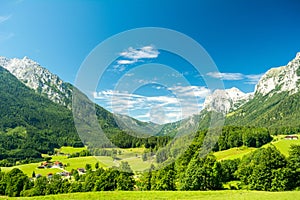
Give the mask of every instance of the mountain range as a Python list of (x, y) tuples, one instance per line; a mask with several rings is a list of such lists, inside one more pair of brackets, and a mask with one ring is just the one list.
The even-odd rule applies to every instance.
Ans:
[(190, 124), (199, 123), (199, 129), (207, 129), (210, 125), (211, 115), (216, 113), (223, 114), (226, 116), (225, 125), (245, 126), (268, 127), (273, 134), (292, 134), (300, 131), (300, 124), (299, 120), (300, 114), (300, 94), (299, 90), (300, 86), (300, 53), (297, 53), (295, 58), (293, 59), (285, 66), (270, 69), (262, 76), (255, 87), (255, 91), (250, 93), (245, 93), (234, 87), (229, 89), (221, 90), (216, 90), (211, 94), (207, 96), (204, 102), (202, 111), (198, 114), (178, 122), (166, 124), (160, 133), (161, 135), (168, 134), (175, 135), (178, 127), (187, 126)]
[[(285, 66), (270, 69), (262, 76), (255, 88), (254, 93), (244, 93), (237, 88), (233, 88), (224, 90), (216, 90), (205, 99), (203, 110), (199, 114), (180, 121), (163, 125), (158, 125), (153, 123), (141, 122), (128, 116), (119, 115), (115, 115), (95, 104), (97, 117), (101, 127), (106, 127), (112, 138), (116, 138), (120, 133), (124, 134), (124, 127), (133, 127), (136, 133), (144, 136), (151, 135), (152, 132), (160, 132), (156, 135), (166, 135), (175, 136), (181, 129), (193, 131), (188, 129), (200, 121), (200, 128), (205, 128), (209, 126), (210, 115), (213, 113), (219, 113), (226, 116), (225, 125), (252, 126), (257, 126), (274, 128), (274, 133), (284, 132), (289, 133), (297, 131), (300, 124), (297, 119), (300, 117), (300, 106), (299, 102), (300, 98), (299, 86), (300, 72), (300, 53), (297, 53), (296, 57)], [(54, 142), (57, 145), (71, 145), (78, 144), (79, 140), (74, 127), (74, 123), (72, 119), (72, 91), (77, 88), (64, 81), (36, 62), (26, 57), (19, 59), (15, 58), (11, 59), (0, 57), (0, 69), (1, 81), (0, 100), (1, 110), (0, 131), (5, 132), (10, 128), (15, 128), (21, 126), (28, 127), (41, 132), (54, 134), (56, 138), (60, 133), (66, 139)]]

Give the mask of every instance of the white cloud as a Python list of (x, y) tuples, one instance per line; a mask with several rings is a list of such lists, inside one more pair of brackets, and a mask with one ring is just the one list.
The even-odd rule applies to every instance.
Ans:
[(240, 73), (228, 73), (214, 72), (210, 72), (206, 74), (208, 75), (208, 76), (219, 79), (224, 80), (242, 80), (244, 77), (244, 75)]
[(133, 60), (119, 60), (116, 62), (120, 65), (123, 65), (132, 64), (136, 62)]
[(146, 96), (134, 94), (129, 94), (125, 92), (114, 91), (110, 90), (98, 92), (94, 92), (94, 97), (98, 103), (113, 112), (126, 115), (130, 115), (133, 117), (143, 121), (151, 121), (157, 123), (164, 123), (177, 121), (181, 119), (198, 113), (202, 107), (202, 103), (199, 103), (199, 100), (204, 102), (204, 99), (211, 91), (207, 88), (199, 86), (175, 86), (177, 87), (166, 88), (170, 91), (177, 96)]
[(245, 83), (248, 84), (257, 84), (257, 83), (263, 74), (254, 74), (246, 75), (239, 73), (228, 73), (214, 72), (210, 72), (206, 74), (209, 76), (217, 79), (226, 80), (236, 81), (239, 80), (245, 80)]
[(119, 54), (123, 59), (117, 61), (118, 64), (121, 65), (127, 65), (135, 63), (143, 60), (144, 59), (150, 59), (157, 58), (159, 54), (159, 51), (152, 46), (151, 45), (149, 46), (145, 46), (141, 48), (136, 48), (130, 47), (126, 50), (122, 52)]
[(246, 79), (247, 79), (245, 83), (248, 84), (257, 84), (260, 79), (263, 75), (264, 74), (253, 74), (249, 75), (245, 75)]
[(179, 94), (186, 97), (193, 97), (204, 98), (209, 94), (211, 93), (211, 90), (206, 87), (200, 86), (177, 86), (169, 88), (169, 90), (174, 91)]
[(125, 66), (121, 65), (114, 65), (113, 68), (113, 70), (111, 71), (116, 72), (121, 72), (125, 70), (127, 68)]
[(144, 47), (137, 49), (130, 47), (125, 51), (120, 53), (120, 57), (121, 56), (128, 59), (133, 60), (137, 60), (135, 61), (142, 59), (153, 58), (157, 58), (159, 54), (158, 50), (157, 50), (152, 46), (144, 46)]
[(134, 76), (134, 73), (127, 73), (123, 76), (125, 76), (129, 77)]
[(9, 18), (10, 20), (11, 15), (7, 15), (9, 16), (0, 16), (0, 23), (2, 23), (8, 20)]

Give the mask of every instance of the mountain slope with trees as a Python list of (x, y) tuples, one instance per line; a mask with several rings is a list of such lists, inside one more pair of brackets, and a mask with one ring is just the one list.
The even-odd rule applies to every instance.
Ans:
[(264, 75), (262, 77), (256, 86), (254, 97), (245, 104), (227, 115), (226, 124), (245, 126), (249, 125), (259, 127), (265, 127), (270, 128), (272, 134), (294, 134), (300, 132), (300, 124), (299, 120), (300, 114), (300, 94), (299, 90), (300, 86), (300, 53), (298, 53), (294, 59), (285, 66), (271, 69)]
[[(18, 160), (30, 159), (27, 162), (33, 159), (41, 159), (41, 153), (50, 153), (54, 152), (54, 148), (58, 148), (62, 146), (72, 146), (77, 147), (86, 145), (85, 141), (81, 141), (75, 127), (73, 117), (72, 111), (66, 106), (55, 103), (47, 97), (38, 93), (32, 89), (29, 88), (4, 68), (0, 67), (0, 139), (1, 143), (0, 150), (0, 159), (6, 159), (1, 161), (0, 165), (5, 166), (13, 165)], [(84, 99), (95, 107), (98, 122), (103, 129), (107, 137), (111, 140), (114, 145), (124, 148), (139, 147), (143, 145), (153, 148), (159, 145), (163, 145), (169, 140), (168, 137), (155, 137), (145, 138), (135, 137), (135, 133), (129, 134), (118, 127), (113, 114), (101, 107), (92, 103), (85, 95), (81, 93), (81, 98)], [(70, 85), (73, 90), (77, 89)]]
[(3, 159), (22, 159), (35, 157), (36, 158), (40, 158), (40, 153), (44, 153), (53, 152), (54, 148), (65, 145), (74, 146), (82, 146), (82, 143), (76, 132), (74, 125), (71, 111), (65, 107), (54, 103), (47, 98), (40, 95), (27, 87), (5, 69), (0, 66), (0, 128), (1, 152), (0, 157)]

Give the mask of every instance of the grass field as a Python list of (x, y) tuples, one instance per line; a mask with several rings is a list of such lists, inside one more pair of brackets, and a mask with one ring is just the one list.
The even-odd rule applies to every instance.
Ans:
[[(295, 145), (300, 145), (300, 139), (297, 140), (288, 140), (284, 139), (284, 136), (278, 136), (278, 140), (271, 143), (280, 151), (280, 152), (286, 156), (288, 156), (289, 152), (289, 150), (290, 146), (294, 144)], [(296, 135), (299, 137), (300, 138), (300, 135)]]
[(122, 152), (120, 156), (119, 153), (117, 156), (118, 160), (117, 158), (114, 162), (111, 157), (101, 156), (97, 156), (97, 159), (102, 163), (106, 164), (107, 167), (115, 166), (119, 166), (119, 164), (123, 161), (127, 161), (134, 172), (140, 172), (150, 168), (151, 163), (155, 164), (150, 160), (148, 161), (143, 161), (141, 157), (145, 150), (145, 148), (130, 148), (128, 149), (117, 149), (119, 152), (119, 150)]
[[(71, 169), (75, 169), (83, 167), (84, 168), (87, 163), (92, 165), (92, 168), (94, 168), (96, 162), (99, 162), (100, 167), (106, 167), (106, 165), (102, 163), (101, 163), (94, 157), (93, 156), (85, 157), (69, 158), (69, 159), (65, 156), (55, 156), (53, 160), (54, 161), (58, 160), (64, 164), (70, 164), (64, 169), (71, 172)], [(14, 168), (18, 168), (21, 170), (30, 177), (31, 177), (33, 171), (35, 171), (35, 174), (40, 174), (44, 176), (48, 174), (46, 173), (52, 172), (50, 173), (55, 173), (64, 171), (63, 169), (55, 168), (38, 169), (37, 167), (41, 164), (39, 163), (31, 163), (29, 164), (19, 165), (12, 167), (1, 167), (1, 170), (5, 172), (9, 171)]]
[(71, 154), (75, 153), (80, 152), (83, 150), (84, 150), (88, 149), (86, 147), (78, 148), (71, 147), (67, 146), (63, 146), (65, 147), (61, 147), (60, 149), (56, 149), (61, 153), (66, 154)]
[[(232, 148), (227, 150), (216, 152), (213, 154), (216, 156), (217, 160), (221, 160), (232, 159), (241, 158), (245, 155), (255, 150), (257, 148), (250, 148), (241, 147), (237, 148)], [(264, 145), (263, 147), (265, 148), (271, 146), (269, 145), (274, 145), (283, 155), (288, 156), (289, 154), (289, 149), (291, 145), (300, 145), (300, 139), (297, 140), (289, 140), (285, 139), (285, 136), (287, 135), (279, 135), (272, 138), (274, 138), (272, 142)], [(300, 135), (296, 135), (299, 137), (300, 138)]]
[(233, 159), (240, 158), (241, 158), (245, 155), (255, 150), (257, 148), (250, 148), (242, 147), (240, 148), (232, 148), (230, 149), (217, 152), (214, 153), (215, 157), (216, 155), (217, 160)]
[[(141, 157), (145, 149), (143, 148), (132, 148), (128, 149), (119, 149), (122, 153), (117, 155), (117, 159), (114, 161), (112, 157), (106, 156), (96, 156), (98, 157), (91, 156), (85, 157), (69, 158), (65, 155), (58, 155), (52, 156), (52, 161), (59, 161), (68, 166), (64, 169), (71, 172), (71, 169), (84, 168), (86, 164), (91, 164), (93, 169), (97, 161), (100, 166), (106, 168), (114, 166), (118, 166), (123, 161), (127, 161), (131, 167), (134, 172), (140, 172), (145, 170), (149, 168), (152, 163), (155, 164), (153, 161), (142, 161)], [(14, 168), (20, 168), (23, 172), (29, 176), (31, 176), (33, 171), (37, 174), (45, 175), (50, 172), (54, 173), (63, 171), (63, 169), (56, 169), (51, 168), (47, 169), (40, 169), (36, 168), (41, 164), (39, 163), (32, 163), (10, 167), (2, 167), (1, 170), (5, 171), (9, 171)], [(233, 148), (226, 150), (214, 153), (218, 161), (219, 160), (241, 158), (245, 155), (255, 150), (255, 148), (238, 147), (240, 148)], [(280, 135), (278, 136), (274, 136), (274, 140), (272, 142), (265, 145), (262, 147), (267, 147), (272, 144), (282, 153), (286, 156), (288, 156), (289, 147), (293, 144), (297, 144), (300, 145), (300, 140), (288, 140), (284, 139), (285, 135)], [(87, 148), (84, 148), (63, 147), (57, 150), (64, 154), (70, 154), (82, 151)], [(300, 138), (300, 135), (297, 136)]]
[(43, 169), (39, 169), (36, 167), (40, 164), (38, 163), (29, 163), (31, 164), (17, 165), (19, 166), (9, 167), (1, 167), (1, 171), (6, 172), (7, 172), (13, 169), (14, 168), (18, 168), (24, 172), (27, 176), (31, 177), (34, 170), (35, 174), (40, 174), (44, 176), (51, 172), (52, 173), (62, 172), (63, 171), (62, 169), (52, 168)]
[(188, 191), (149, 191), (134, 191), (130, 192), (120, 191), (113, 192), (101, 192), (79, 193), (56, 195), (51, 195), (43, 197), (19, 198), (13, 198), (1, 197), (4, 199), (18, 199), (41, 200), (62, 200), (60, 199), (69, 200), (95, 200), (99, 199), (108, 200), (146, 200), (151, 199), (155, 200), (159, 199), (163, 200), (170, 199), (175, 200), (175, 199), (212, 200), (292, 200), (300, 200), (300, 191), (284, 192), (269, 192), (247, 191)]
[[(69, 171), (79, 168), (84, 168), (86, 164), (91, 164), (93, 170), (96, 163), (99, 162), (100, 167), (108, 168), (114, 166), (118, 166), (123, 161), (127, 161), (131, 167), (133, 171), (138, 172), (143, 171), (151, 166), (151, 161), (142, 161), (141, 155), (144, 151), (144, 148), (132, 148), (130, 149), (117, 149), (122, 151), (121, 155), (117, 155), (118, 159), (114, 160), (112, 157), (106, 156), (93, 156), (81, 157), (69, 158), (65, 155), (57, 155), (51, 156), (53, 161), (59, 161), (68, 166), (64, 170), (55, 168), (38, 169), (38, 167), (42, 162), (19, 165), (12, 167), (1, 167), (1, 170), (5, 172), (12, 170), (14, 168), (18, 168), (30, 177), (31, 177), (33, 170), (36, 174), (40, 174), (44, 176), (51, 172), (51, 173), (55, 173), (65, 171), (63, 170)], [(82, 151), (87, 148), (85, 148), (62, 147), (61, 149), (57, 149), (57, 151), (66, 154), (70, 154)], [(46, 157), (49, 155), (42, 155)]]

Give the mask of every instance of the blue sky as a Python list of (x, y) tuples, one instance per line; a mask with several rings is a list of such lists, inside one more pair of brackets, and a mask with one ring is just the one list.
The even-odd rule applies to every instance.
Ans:
[[(266, 0), (262, 1), (254, 0), (214, 0), (206, 1), (198, 0), (192, 1), (130, 0), (68, 1), (0, 0), (0, 55), (11, 58), (27, 56), (44, 66), (67, 82), (74, 83), (77, 72), (86, 57), (99, 43), (116, 34), (130, 29), (144, 27), (161, 27), (175, 30), (184, 33), (195, 40), (204, 47), (217, 65), (219, 72), (214, 71), (205, 75), (224, 80), (225, 88), (236, 87), (245, 92), (252, 92), (260, 75), (272, 67), (284, 65), (300, 51), (300, 2), (296, 0)], [(142, 63), (163, 63), (173, 67), (190, 82), (190, 88), (179, 88), (178, 84), (176, 89), (184, 91), (197, 90), (199, 95), (195, 95), (201, 104), (205, 95), (209, 93), (201, 76), (197, 76), (189, 64), (167, 53), (155, 48), (155, 44), (148, 44), (144, 46), (130, 46), (122, 52), (115, 52), (121, 57), (108, 68), (107, 74), (99, 84), (96, 93), (96, 102), (105, 107), (112, 110), (108, 103), (103, 98), (116, 93), (126, 99), (126, 91), (114, 91), (115, 84), (124, 74), (131, 75), (128, 71)], [(155, 116), (160, 116), (165, 114), (149, 115), (152, 110), (160, 111), (174, 108), (175, 106), (160, 108), (164, 103), (169, 102), (176, 104), (174, 94), (169, 92), (177, 86), (164, 87), (156, 84), (145, 85), (134, 92), (134, 97), (138, 103), (142, 101), (145, 105), (139, 104), (142, 109), (136, 109), (137, 105), (131, 105), (132, 109), (124, 113), (146, 121)], [(169, 114), (168, 122), (178, 119), (178, 113)], [(150, 99), (158, 96), (162, 99)], [(135, 59), (132, 54), (139, 55)], [(146, 53), (141, 57), (140, 52)], [(164, 119), (155, 118), (159, 121)]]

